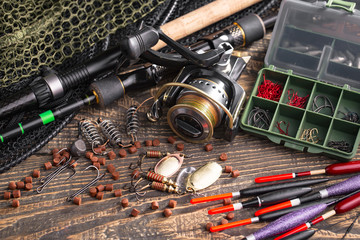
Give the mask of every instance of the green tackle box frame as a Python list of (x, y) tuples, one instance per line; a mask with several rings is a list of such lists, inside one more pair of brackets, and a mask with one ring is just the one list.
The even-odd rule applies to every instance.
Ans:
[[(347, 58), (339, 54), (349, 54), (348, 58), (354, 56), (358, 58), (355, 62), (360, 60), (360, 16), (359, 11), (355, 9), (355, 3), (334, 0), (334, 1), (312, 3), (295, 0), (283, 0), (264, 62), (265, 67), (259, 71), (255, 85), (247, 103), (241, 118), (241, 128), (245, 131), (258, 135), (265, 136), (273, 142), (297, 150), (313, 153), (321, 153), (334, 158), (347, 161), (354, 157), (357, 151), (360, 140), (360, 123), (351, 122), (343, 119), (345, 112), (355, 112), (360, 116), (360, 66), (354, 66), (353, 62), (340, 62)], [(264, 78), (284, 86), (279, 102), (263, 98), (257, 96), (258, 88), (263, 82)], [(269, 111), (272, 117), (270, 125), (267, 129), (259, 128), (248, 124), (249, 113), (256, 107)], [(312, 103), (316, 95), (326, 96), (332, 103), (335, 110), (333, 114), (330, 108), (325, 108), (319, 112), (313, 112)], [(301, 97), (309, 95), (306, 105), (304, 109), (288, 105), (288, 89), (294, 90)], [(328, 146), (329, 141), (342, 141), (343, 139), (353, 147), (349, 153)], [(316, 143), (300, 139), (304, 129), (318, 129), (316, 137), (320, 140)], [(308, 46), (322, 51), (317, 55), (309, 52), (299, 51), (295, 48), (298, 43), (303, 46)], [(288, 135), (281, 134), (276, 123), (281, 123), (282, 130), (286, 131), (286, 124), (288, 124)]]

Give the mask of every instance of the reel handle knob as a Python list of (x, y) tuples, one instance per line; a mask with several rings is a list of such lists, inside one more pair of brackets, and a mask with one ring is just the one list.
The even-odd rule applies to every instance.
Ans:
[(139, 56), (143, 53), (148, 50), (156, 44), (159, 40), (159, 36), (158, 32), (159, 31), (154, 28), (149, 26), (145, 26), (137, 33), (131, 36), (127, 36), (127, 37), (120, 41), (120, 47), (123, 51), (127, 58), (133, 60), (138, 60)]

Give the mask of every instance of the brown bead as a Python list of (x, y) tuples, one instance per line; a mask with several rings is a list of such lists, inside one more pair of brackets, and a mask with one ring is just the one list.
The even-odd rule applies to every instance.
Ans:
[(59, 149), (57, 148), (53, 148), (55, 149), (52, 149), (51, 153), (53, 154), (57, 154), (59, 151)]
[(235, 178), (239, 176), (240, 176), (240, 174), (239, 170), (234, 170), (234, 172), (233, 170), (231, 174), (233, 178)]
[(93, 162), (93, 166), (94, 166), (98, 169), (100, 170), (100, 163), (98, 162)]
[(152, 141), (152, 145), (155, 146), (159, 146), (160, 144), (160, 140), (159, 139), (155, 139)]
[(79, 197), (76, 197), (73, 199), (73, 203), (77, 205), (81, 205), (82, 201), (83, 200)]
[(234, 217), (234, 213), (233, 212), (229, 212), (226, 217), (228, 220), (232, 220)]
[(134, 217), (139, 216), (137, 215), (141, 212), (135, 208), (131, 211), (131, 215)]
[(170, 209), (166, 208), (163, 212), (164, 216), (166, 217), (170, 217), (172, 215), (172, 211)]
[(221, 161), (226, 161), (228, 158), (226, 153), (222, 153), (219, 158)]
[(56, 166), (59, 164), (60, 160), (60, 158), (54, 158), (53, 161), (53, 165)]
[(90, 160), (93, 162), (91, 163), (98, 162), (98, 160), (99, 158), (95, 156), (93, 156), (93, 158), (92, 156)]
[(90, 195), (91, 197), (95, 197), (97, 193), (97, 189), (94, 187), (93, 187), (89, 189)]
[(107, 167), (108, 172), (111, 173), (112, 173), (116, 171), (116, 169), (113, 164), (108, 164)]
[(151, 209), (155, 210), (159, 208), (159, 203), (155, 201), (154, 200), (151, 204)]
[(113, 172), (112, 174), (112, 178), (113, 180), (117, 180), (121, 177), (120, 176), (119, 172)]
[(184, 147), (184, 144), (183, 143), (179, 143), (176, 145), (177, 151), (183, 151)]
[(223, 205), (230, 205), (231, 203), (231, 198), (227, 198), (223, 199)]
[(40, 170), (34, 169), (33, 172), (32, 176), (35, 178), (39, 178), (40, 176)]
[(70, 158), (70, 153), (66, 151), (61, 155), (64, 157), (68, 159)]
[(207, 151), (208, 152), (213, 150), (213, 146), (210, 144), (206, 144), (204, 148), (206, 152)]
[(116, 156), (115, 152), (111, 151), (107, 154), (107, 155), (109, 159), (109, 160), (113, 160), (117, 157)]
[(26, 177), (25, 178), (25, 183), (32, 183), (33, 181), (32, 182), (32, 177), (30, 176)]
[(44, 163), (44, 166), (46, 170), (50, 170), (52, 167), (52, 163), (51, 162), (48, 162)]
[(25, 185), (25, 183), (21, 181), (20, 181), (16, 183), (16, 188), (19, 189), (24, 189)]
[(30, 183), (26, 183), (25, 186), (25, 190), (31, 190), (33, 187), (34, 186)]
[(214, 226), (212, 222), (208, 222), (206, 225), (206, 230), (209, 231), (210, 231), (210, 228)]
[(59, 159), (63, 156), (59, 153), (55, 153), (57, 154), (53, 154), (53, 160), (55, 158), (59, 158)]
[(120, 189), (116, 189), (114, 192), (115, 197), (119, 197), (122, 196), (122, 190)]
[(136, 153), (137, 152), (137, 148), (134, 146), (132, 146), (128, 148), (128, 152), (131, 154)]
[(140, 141), (136, 141), (135, 140), (134, 145), (137, 149), (141, 148), (141, 144)]
[(102, 148), (101, 147), (97, 147), (96, 149), (95, 147), (93, 151), (97, 154), (102, 154)]
[(12, 192), (14, 198), (20, 198), (21, 197), (21, 193), (20, 190), (13, 190), (13, 194)]
[(125, 158), (127, 154), (127, 153), (125, 149), (121, 149), (120, 148), (119, 153), (120, 158)]
[(8, 188), (11, 190), (15, 190), (17, 187), (16, 183), (14, 182), (10, 182)]
[(12, 207), (19, 207), (20, 205), (20, 203), (18, 199), (13, 199), (12, 203)]
[(102, 200), (104, 196), (104, 192), (99, 192), (96, 194), (96, 198), (99, 200)]
[(96, 188), (98, 192), (100, 192), (104, 191), (105, 187), (104, 185), (100, 184), (96, 187)]
[(127, 198), (123, 198), (121, 201), (122, 208), (123, 207), (125, 207), (123, 208), (128, 207), (129, 203), (129, 200)]
[(140, 175), (140, 171), (139, 171), (135, 169), (136, 170), (133, 170), (132, 174), (131, 172), (131, 177), (134, 179), (138, 179)]
[(102, 157), (103, 158), (99, 158), (98, 161), (101, 165), (105, 165), (106, 163), (106, 159)]
[(176, 140), (173, 136), (169, 136), (171, 137), (168, 137), (167, 141), (172, 144), (173, 144), (177, 141)]
[(227, 224), (228, 222), (228, 220), (224, 218), (224, 219), (221, 220), (221, 225)]
[(145, 142), (145, 146), (152, 146), (152, 140), (146, 140)]
[(85, 157), (89, 159), (91, 159), (93, 157), (94, 153), (89, 151), (87, 153), (86, 151)]
[(113, 184), (106, 184), (105, 186), (105, 190), (108, 191), (113, 191)]
[(170, 200), (168, 204), (169, 207), (174, 208), (176, 207), (177, 203), (178, 202), (174, 200)]
[(231, 173), (232, 171), (232, 166), (225, 166), (224, 172), (227, 173)]
[(9, 199), (11, 198), (11, 192), (4, 192), (4, 199), (8, 200)]

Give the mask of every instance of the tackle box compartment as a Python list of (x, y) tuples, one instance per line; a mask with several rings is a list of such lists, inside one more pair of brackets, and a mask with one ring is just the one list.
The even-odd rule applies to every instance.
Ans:
[[(284, 0), (281, 5), (279, 13), (265, 58), (264, 68), (260, 70), (254, 87), (241, 117), (241, 128), (248, 132), (266, 137), (275, 143), (298, 150), (313, 153), (322, 153), (331, 157), (347, 161), (354, 157), (357, 151), (360, 139), (360, 37), (360, 17), (359, 10), (355, 9), (355, 3), (341, 1), (317, 2), (312, 3), (295, 0)], [(263, 90), (265, 79), (282, 88), (282, 92), (278, 91), (279, 98), (273, 100), (264, 97)], [(266, 96), (272, 95), (270, 90)], [(302, 99), (303, 107), (299, 107), (301, 102)], [(261, 89), (261, 96), (257, 95)]]

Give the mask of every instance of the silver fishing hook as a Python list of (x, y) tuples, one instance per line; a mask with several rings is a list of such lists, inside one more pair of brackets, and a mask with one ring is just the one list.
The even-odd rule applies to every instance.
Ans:
[(65, 200), (70, 201), (71, 201), (77, 196), (81, 194), (87, 190), (89, 188), (95, 184), (100, 180), (107, 174), (105, 173), (104, 173), (100, 175), (100, 171), (99, 170), (96, 166), (92, 165), (90, 165), (83, 170), (84, 171), (90, 168), (95, 168), (97, 171), (97, 175), (92, 181), (87, 184), (82, 188), (71, 195)]

